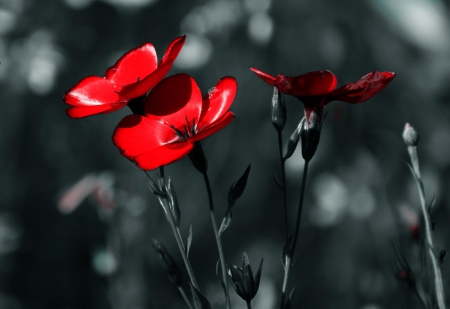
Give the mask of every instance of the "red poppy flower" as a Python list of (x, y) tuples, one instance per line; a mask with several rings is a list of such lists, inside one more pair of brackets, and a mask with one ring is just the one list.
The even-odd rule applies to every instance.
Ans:
[(147, 96), (144, 103), (145, 115), (131, 115), (124, 118), (118, 125), (113, 136), (113, 142), (119, 148), (122, 155), (135, 162), (141, 168), (145, 170), (152, 170), (179, 160), (188, 154), (193, 148), (195, 142), (205, 138), (227, 126), (234, 118), (234, 114), (228, 110), (234, 100), (237, 89), (236, 80), (232, 77), (224, 77), (209, 91), (207, 96), (203, 98), (197, 84), (193, 78), (186, 74), (177, 74), (161, 81)]
[(74, 87), (64, 94), (63, 101), (73, 106), (65, 110), (70, 118), (79, 118), (97, 114), (114, 112), (128, 104), (129, 100), (142, 96), (152, 89), (169, 72), (185, 41), (185, 36), (180, 36), (172, 41), (166, 51), (160, 63), (158, 64), (156, 52), (154, 46), (150, 43), (146, 43), (126, 53), (111, 67), (107, 69), (104, 77), (94, 76), (90, 76), (83, 79)]
[(341, 101), (353, 104), (361, 103), (369, 99), (378, 92), (388, 85), (395, 78), (395, 73), (374, 71), (364, 76), (357, 81), (347, 84), (336, 89), (337, 79), (333, 73), (327, 70), (310, 72), (299, 76), (291, 77), (280, 74), (276, 77), (270, 75), (255, 68), (249, 68), (258, 76), (266, 82), (286, 94), (295, 96), (303, 102), (305, 109), (305, 116), (306, 118), (305, 129), (307, 129), (312, 125), (320, 124), (323, 114), (323, 110), (326, 105), (332, 101)]

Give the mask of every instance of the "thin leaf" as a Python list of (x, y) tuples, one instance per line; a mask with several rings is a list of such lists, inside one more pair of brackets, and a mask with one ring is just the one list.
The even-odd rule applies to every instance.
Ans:
[(220, 266), (220, 259), (219, 259), (216, 264), (216, 276), (218, 280), (219, 280), (221, 284), (225, 295), (226, 295), (226, 287), (224, 282), (220, 275), (219, 264)]
[(232, 207), (237, 199), (239, 199), (242, 195), (246, 187), (247, 182), (251, 167), (251, 164), (249, 164), (242, 176), (234, 183), (231, 185), (228, 196), (228, 201), (229, 207)]
[(195, 309), (212, 309), (212, 307), (208, 300), (191, 284), (190, 284), (193, 297), (193, 304)]
[(431, 201), (429, 206), (428, 209), (428, 214), (431, 215), (432, 208), (434, 207), (436, 201), (436, 197), (434, 194), (432, 201)]
[(283, 190), (283, 186), (279, 180), (278, 179), (276, 174), (274, 174), (274, 179), (278, 187), (281, 191)]
[(186, 254), (188, 257), (190, 249), (192, 242), (193, 237), (192, 222), (190, 224), (189, 232), (187, 240), (186, 250)]
[(283, 309), (291, 309), (294, 296), (295, 286), (294, 286), (290, 293), (290, 294), (287, 301), (284, 306)]
[(219, 236), (221, 236), (224, 231), (230, 226), (232, 220), (232, 216), (231, 207), (227, 210), (227, 212), (225, 216), (222, 221), (219, 231)]

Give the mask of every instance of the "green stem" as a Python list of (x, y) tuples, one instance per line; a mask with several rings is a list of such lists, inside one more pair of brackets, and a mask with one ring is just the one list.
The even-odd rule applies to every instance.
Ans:
[(284, 303), (286, 295), (287, 284), (289, 276), (295, 250), (299, 232), (302, 214), (303, 205), (305, 190), (307, 175), (308, 171), (309, 161), (305, 161), (305, 162), (299, 200), (298, 210), (296, 222), (295, 231), (293, 237), (294, 237), (290, 248), (286, 248), (287, 252), (286, 262), (285, 267), (285, 272), (283, 281), (282, 292), (280, 302), (280, 309), (284, 308)]
[(171, 214), (169, 209), (168, 208), (167, 201), (165, 198), (160, 202), (164, 203), (165, 207), (164, 208), (170, 213), (167, 217), (178, 246), (187, 270), (191, 281), (193, 286), (198, 290), (200, 291), (197, 281), (195, 276), (189, 259), (186, 252), (184, 244), (178, 229)]
[(182, 286), (178, 286), (179, 291), (181, 294), (186, 303), (190, 309), (194, 309), (194, 308), (190, 300), (184, 290)]
[(425, 194), (423, 184), (420, 178), (417, 177), (418, 181), (416, 181), (421, 203), (421, 207), (424, 219), (425, 225), (425, 229), (426, 241), (428, 244), (428, 252), (432, 265), (435, 277), (435, 285), (437, 301), (439, 309), (445, 309), (446, 307), (444, 299), (444, 292), (442, 278), (441, 270), (436, 257), (433, 250), (434, 248), (433, 240), (431, 232), (431, 227), (429, 215), (426, 206)]
[(210, 213), (212, 223), (217, 244), (218, 248), (221, 265), (223, 281), (225, 288), (226, 304), (228, 309), (231, 308), (229, 295), (227, 275), (226, 274), (226, 267), (223, 249), (221, 239), (214, 214), (214, 207), (212, 191), (210, 183), (209, 178), (206, 172), (203, 174), (206, 187), (208, 194)]
[(283, 201), (284, 216), (285, 234), (285, 243), (287, 249), (289, 245), (288, 224), (287, 201), (286, 183), (285, 168), (285, 159), (283, 158), (282, 139), (282, 134), (281, 130), (278, 130), (278, 139), (279, 153), (281, 169), (281, 174)]

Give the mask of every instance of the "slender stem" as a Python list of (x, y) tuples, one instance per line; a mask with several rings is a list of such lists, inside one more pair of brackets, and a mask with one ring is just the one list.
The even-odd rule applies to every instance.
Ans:
[(285, 161), (283, 157), (282, 140), (282, 134), (281, 130), (278, 130), (278, 139), (279, 153), (281, 169), (281, 174), (283, 201), (284, 214), (285, 236), (285, 244), (287, 249), (289, 245), (288, 243), (289, 241), (288, 228), (288, 223), (287, 202), (286, 182), (285, 169)]
[(251, 305), (251, 301), (248, 301), (247, 303), (247, 307), (248, 309), (252, 309)]
[(425, 225), (425, 229), (426, 241), (428, 244), (428, 251), (432, 265), (435, 277), (435, 284), (437, 301), (439, 309), (445, 309), (446, 307), (444, 299), (444, 292), (442, 278), (441, 270), (436, 257), (433, 251), (434, 249), (433, 240), (431, 232), (431, 228), (429, 215), (426, 206), (425, 194), (423, 184), (421, 180), (417, 174), (417, 180), (416, 182), (419, 193), (421, 203), (421, 207), (424, 219)]
[(214, 214), (214, 207), (212, 191), (210, 183), (209, 178), (206, 172), (203, 174), (206, 187), (208, 194), (210, 213), (212, 223), (217, 244), (218, 248), (221, 265), (223, 281), (225, 288), (226, 304), (228, 309), (231, 308), (229, 295), (227, 275), (226, 274), (226, 267), (223, 249), (221, 239)]
[(164, 177), (165, 177), (164, 173), (165, 175), (164, 170), (164, 165), (160, 167), (160, 177), (164, 180), (164, 184), (165, 184), (165, 180)]
[(309, 163), (310, 162), (305, 160), (304, 168), (303, 173), (303, 177), (301, 187), (299, 202), (298, 208), (297, 219), (295, 228), (294, 237), (292, 243), (292, 245), (289, 256), (293, 257), (295, 250), (299, 232), (302, 215), (302, 212), (304, 197), (306, 182), (308, 170)]
[(306, 182), (308, 170), (309, 162), (305, 160), (305, 162), (301, 187), (296, 223), (293, 241), (292, 240), (290, 248), (287, 248), (287, 254), (285, 268), (285, 272), (283, 282), (282, 292), (280, 302), (280, 309), (283, 308), (286, 295), (287, 283), (289, 276), (295, 250), (296, 244), (298, 237), (300, 226), (301, 221), (303, 204), (305, 191)]
[(167, 217), (178, 246), (187, 270), (191, 281), (193, 286), (198, 290), (200, 291), (197, 281), (195, 276), (189, 259), (186, 252), (184, 244), (178, 229), (175, 224), (174, 220), (170, 211), (168, 210), (167, 201), (164, 197), (164, 199), (160, 198), (160, 201), (165, 204), (164, 208), (168, 211), (169, 211), (169, 215)]
[(184, 290), (182, 286), (178, 286), (179, 291), (184, 299), (186, 303), (190, 309), (194, 309), (194, 308), (190, 300)]

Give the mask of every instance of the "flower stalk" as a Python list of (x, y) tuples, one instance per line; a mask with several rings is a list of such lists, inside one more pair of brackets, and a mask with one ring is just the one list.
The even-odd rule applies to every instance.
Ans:
[(422, 213), (425, 225), (426, 249), (428, 252), (431, 262), (434, 274), (434, 281), (437, 304), (439, 309), (446, 309), (442, 276), (440, 266), (434, 252), (434, 247), (433, 236), (432, 238), (430, 219), (426, 204), (426, 200), (424, 188), (420, 173), (420, 170), (417, 152), (417, 147), (419, 139), (419, 135), (410, 124), (406, 124), (403, 134), (403, 136), (405, 143), (408, 147), (408, 151), (412, 164), (411, 171), (416, 183), (419, 195)]
[(306, 183), (308, 171), (309, 161), (305, 159), (305, 163), (304, 167), (301, 187), (298, 208), (296, 223), (295, 230), (293, 236), (293, 240), (286, 245), (286, 253), (285, 270), (282, 288), (282, 292), (280, 302), (280, 309), (283, 309), (286, 295), (287, 285), (291, 267), (292, 267), (293, 258), (295, 250), (299, 232), (302, 215), (303, 204), (305, 192)]

